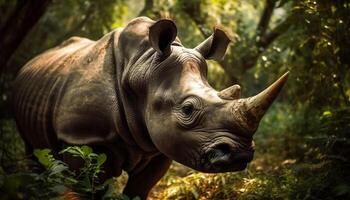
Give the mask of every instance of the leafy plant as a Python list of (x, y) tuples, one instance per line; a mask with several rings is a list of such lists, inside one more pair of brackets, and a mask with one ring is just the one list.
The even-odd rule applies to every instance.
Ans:
[(98, 174), (102, 173), (101, 165), (105, 162), (107, 158), (105, 154), (97, 154), (93, 153), (92, 148), (85, 146), (79, 147), (75, 146), (73, 147), (69, 147), (60, 152), (61, 154), (65, 153), (69, 153), (74, 157), (82, 158), (84, 161), (84, 166), (80, 169), (75, 177), (77, 181), (74, 185), (77, 190), (77, 192), (91, 196), (93, 198), (94, 194), (99, 190), (103, 189), (103, 185), (97, 187)]
[[(118, 193), (115, 183), (115, 179), (110, 179), (101, 184), (99, 181), (99, 177), (103, 172), (103, 164), (107, 158), (105, 154), (98, 154), (94, 153), (91, 147), (85, 146), (72, 146), (64, 149), (59, 154), (67, 154), (70, 156), (82, 159), (83, 163), (82, 167), (75, 171), (70, 169), (68, 165), (60, 160), (56, 159), (52, 154), (51, 150), (47, 149), (37, 149), (33, 152), (40, 164), (45, 168), (43, 172), (39, 173), (27, 172), (23, 172), (1, 176), (0, 191), (3, 199), (36, 199), (59, 198), (60, 196), (73, 197), (80, 199), (99, 199), (110, 200), (114, 199), (121, 200), (129, 200), (129, 197)], [(138, 196), (132, 199), (137, 200)]]

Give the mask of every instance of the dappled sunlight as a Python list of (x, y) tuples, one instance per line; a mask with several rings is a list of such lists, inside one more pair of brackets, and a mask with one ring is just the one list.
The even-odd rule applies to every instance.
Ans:
[(247, 171), (232, 173), (208, 174), (191, 171), (188, 176), (182, 177), (178, 176), (173, 171), (170, 175), (166, 175), (157, 185), (153, 190), (149, 199), (230, 199), (272, 199), (287, 198), (293, 188), (297, 183), (298, 177), (284, 165), (274, 166), (274, 170), (266, 172), (249, 167)]
[[(151, 200), (317, 200), (350, 200), (350, 28), (350, 1), (300, 0), (239, 0), (235, 1), (209, 0), (80, 0), (63, 1), (41, 0), (32, 1), (14, 0), (0, 1), (0, 199), (53, 199), (76, 200), (84, 199), (121, 200), (138, 200), (147, 198)], [(250, 97), (259, 93), (286, 72), (290, 74), (279, 94), (259, 123), (256, 131), (253, 122), (257, 118), (252, 111), (267, 109), (268, 105), (239, 103), (252, 102)], [(222, 173), (202, 173), (178, 163), (180, 162), (202, 171), (233, 169), (228, 165), (239, 166), (251, 160), (254, 152), (254, 158), (243, 171)], [(232, 106), (232, 113), (210, 107), (213, 103)], [(225, 132), (225, 143), (216, 141), (221, 130)], [(250, 132), (242, 131), (243, 126), (254, 131), (254, 150)], [(190, 67), (180, 63), (189, 57), (194, 61)], [(189, 98), (182, 97), (182, 91), (192, 91)], [(64, 158), (68, 155), (77, 160), (70, 162)], [(209, 130), (209, 124), (213, 127), (223, 126), (218, 130)], [(128, 22), (136, 18), (133, 26)], [(193, 70), (200, 65), (201, 71)], [(248, 114), (240, 116), (245, 110)], [(129, 24), (129, 29), (122, 28)]]

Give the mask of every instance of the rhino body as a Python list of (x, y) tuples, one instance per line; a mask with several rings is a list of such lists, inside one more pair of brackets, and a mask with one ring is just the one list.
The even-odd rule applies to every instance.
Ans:
[[(64, 145), (89, 145), (98, 151), (106, 153), (108, 158), (104, 165), (105, 177), (119, 176), (123, 170), (127, 172), (129, 177), (124, 193), (131, 196), (139, 196), (144, 199), (155, 183), (164, 175), (173, 159), (190, 167), (205, 172), (221, 172), (242, 170), (253, 157), (252, 136), (260, 119), (280, 90), (286, 79), (285, 75), (264, 91), (256, 96), (242, 99), (239, 94), (239, 86), (235, 85), (218, 93), (206, 81), (207, 68), (205, 59), (222, 59), (229, 41), (225, 33), (216, 28), (214, 34), (194, 49), (186, 49), (176, 37), (176, 25), (170, 20), (160, 20), (156, 22), (144, 17), (133, 19), (125, 28), (115, 30), (95, 42), (84, 38), (74, 37), (34, 58), (23, 67), (15, 80), (14, 107), (17, 125), (30, 153), (35, 148), (49, 148), (56, 152), (62, 149)], [(73, 168), (79, 168), (79, 162), (57, 154)]]

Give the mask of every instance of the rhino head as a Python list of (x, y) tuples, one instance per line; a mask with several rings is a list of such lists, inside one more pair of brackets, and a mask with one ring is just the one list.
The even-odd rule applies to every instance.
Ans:
[(240, 97), (240, 85), (234, 85), (221, 91), (217, 91), (208, 84), (207, 78), (207, 66), (206, 59), (221, 60), (224, 56), (227, 47), (230, 41), (225, 32), (217, 28), (210, 37), (193, 49), (189, 49), (182, 46), (176, 37), (177, 29), (173, 21), (164, 19), (153, 24), (149, 29), (148, 41), (151, 47), (156, 50), (156, 54), (151, 63), (145, 110), (145, 123), (151, 139), (157, 149), (168, 157), (187, 166), (202, 172), (222, 172), (243, 170), (252, 159), (254, 152), (253, 136), (257, 129), (261, 119), (280, 91), (287, 79), (288, 73), (284, 75), (266, 89), (255, 96), (244, 98)]

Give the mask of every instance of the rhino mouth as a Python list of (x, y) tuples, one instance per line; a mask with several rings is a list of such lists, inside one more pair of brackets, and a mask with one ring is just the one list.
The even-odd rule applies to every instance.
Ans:
[(246, 143), (238, 143), (232, 140), (228, 143), (227, 138), (225, 142), (217, 142), (209, 146), (204, 152), (202, 156), (201, 162), (201, 166), (202, 170), (201, 171), (209, 173), (231, 172), (244, 170), (247, 166), (248, 163), (252, 161), (254, 154), (254, 144), (251, 140), (248, 144)]

